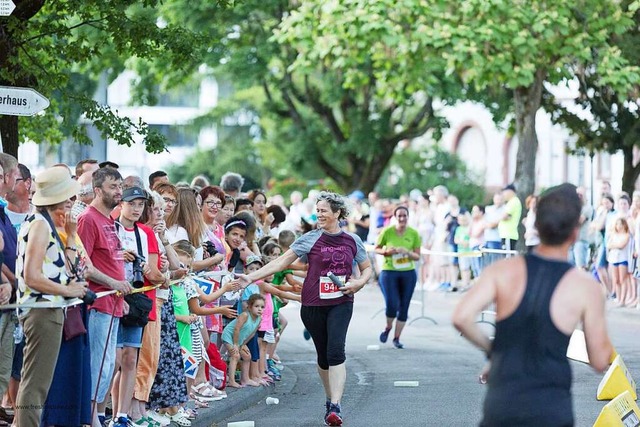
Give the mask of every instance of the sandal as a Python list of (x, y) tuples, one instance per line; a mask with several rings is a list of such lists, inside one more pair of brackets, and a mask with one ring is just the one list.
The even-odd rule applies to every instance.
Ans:
[(208, 408), (209, 406), (208, 402), (201, 397), (195, 394), (191, 393), (189, 397), (194, 403), (196, 408)]
[(192, 386), (192, 392), (203, 400), (206, 401), (217, 401), (223, 398), (221, 393), (216, 389), (212, 387), (206, 382), (203, 382), (199, 384)]

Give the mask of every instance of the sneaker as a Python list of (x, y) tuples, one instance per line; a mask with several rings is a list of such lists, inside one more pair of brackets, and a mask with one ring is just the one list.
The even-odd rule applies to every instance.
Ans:
[(342, 426), (342, 419), (340, 413), (340, 405), (336, 404), (330, 403), (330, 407), (328, 413), (325, 417), (324, 421), (326, 426)]
[(268, 375), (275, 381), (281, 381), (281, 375), (279, 371), (274, 368), (269, 368), (267, 372)]
[(129, 421), (131, 426), (150, 427), (161, 427), (161, 423), (157, 421), (152, 418), (149, 418), (145, 416), (142, 417), (136, 421), (131, 420)]
[(385, 343), (387, 342), (389, 334), (391, 329), (386, 329), (379, 335), (380, 342)]
[(153, 420), (162, 426), (166, 426), (170, 424), (170, 419), (155, 411), (149, 410), (148, 410), (146, 414), (146, 418), (152, 420)]
[(331, 407), (331, 402), (329, 398), (327, 398), (325, 402), (325, 406), (326, 410), (325, 415), (325, 420), (328, 415), (329, 415)]
[(310, 334), (308, 331), (309, 330), (304, 329), (303, 334), (304, 339), (308, 341), (309, 340), (311, 339), (311, 335)]
[(109, 427), (130, 427), (129, 419), (126, 417), (120, 417), (112, 421), (109, 425)]
[(277, 364), (271, 359), (267, 359), (267, 368), (268, 370), (272, 370), (280, 375), (281, 375), (281, 368), (278, 368)]
[(398, 338), (394, 338), (393, 341), (393, 345), (398, 349), (402, 349), (404, 348), (403, 344), (400, 343)]

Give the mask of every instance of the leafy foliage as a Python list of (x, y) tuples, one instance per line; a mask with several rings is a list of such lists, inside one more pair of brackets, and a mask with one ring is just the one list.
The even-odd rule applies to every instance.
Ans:
[[(206, 28), (211, 39), (220, 41), (207, 52), (206, 62), (218, 75), (232, 81), (239, 93), (259, 88), (263, 99), (254, 98), (248, 108), (258, 116), (260, 144), (282, 153), (288, 170), (316, 174), (315, 178), (330, 177), (344, 192), (355, 188), (372, 189), (382, 173), (398, 142), (421, 135), (429, 129), (437, 133), (447, 124), (436, 113), (433, 104), (436, 94), (441, 103), (457, 98), (460, 86), (444, 76), (436, 61), (427, 61), (415, 55), (388, 55), (394, 37), (406, 37), (410, 32), (402, 30), (420, 11), (419, 2), (380, 2), (354, 1), (326, 3), (318, 0), (301, 2), (247, 0), (216, 15), (216, 25), (207, 24), (208, 7), (202, 4), (192, 8), (172, 7), (172, 20), (183, 22), (191, 28)], [(400, 27), (393, 24), (395, 17), (404, 21)], [(342, 28), (351, 28), (344, 35)]]
[[(89, 142), (80, 119), (93, 121), (105, 137), (112, 138), (121, 144), (132, 145), (136, 133), (140, 135), (150, 152), (162, 151), (166, 142), (161, 135), (150, 131), (145, 123), (132, 121), (119, 116), (114, 110), (93, 100), (97, 78), (104, 73), (110, 81), (124, 69), (128, 61), (162, 64), (171, 72), (166, 74), (186, 76), (199, 65), (208, 41), (201, 34), (178, 25), (158, 25), (160, 0), (133, 2), (122, 0), (62, 0), (51, 2), (36, 0), (24, 0), (17, 3), (16, 9), (10, 17), (0, 18), (0, 84), (12, 86), (30, 86), (55, 101), (45, 113), (35, 118), (20, 119), (19, 126), (1, 130), (5, 151), (17, 152), (18, 130), (21, 140), (36, 135), (35, 142), (46, 141), (54, 143), (69, 135), (82, 144)], [(49, 126), (60, 118), (63, 124), (56, 126)]]
[[(584, 67), (577, 70), (574, 82), (578, 84), (578, 96), (575, 101), (579, 109), (572, 108), (556, 103), (550, 93), (545, 94), (545, 108), (551, 112), (553, 120), (566, 126), (576, 138), (575, 151), (591, 154), (600, 151), (606, 151), (610, 153), (621, 151), (624, 155), (623, 189), (631, 194), (635, 189), (635, 184), (640, 174), (640, 164), (634, 161), (634, 148), (640, 140), (640, 116), (638, 112), (638, 87), (640, 83), (634, 75), (628, 76), (636, 79), (629, 82), (633, 84), (633, 91), (618, 91), (615, 86), (608, 84), (601, 74), (602, 70), (595, 67)], [(624, 58), (635, 64), (640, 63), (640, 31), (636, 25), (622, 34), (612, 38), (612, 42)], [(633, 18), (635, 23), (640, 22), (640, 13), (636, 10)], [(633, 3), (628, 0), (622, 4), (624, 10)]]
[(633, 25), (632, 15), (637, 1), (630, 8), (622, 7), (617, 0), (586, 0), (578, 3), (568, 0), (550, 2), (539, 0), (515, 3), (502, 0), (470, 0), (457, 4), (440, 0), (431, 0), (426, 2), (424, 19), (433, 24), (425, 26), (422, 34), (429, 48), (423, 55), (430, 55), (435, 48), (446, 63), (447, 74), (455, 74), (478, 90), (495, 87), (505, 87), (512, 91), (515, 122), (519, 144), (516, 165), (516, 183), (521, 195), (533, 192), (535, 184), (535, 156), (538, 142), (535, 130), (535, 115), (541, 105), (543, 82), (556, 83), (572, 77), (582, 69), (594, 68), (599, 84), (608, 86), (617, 93), (626, 94), (640, 79), (640, 68), (623, 55), (621, 49), (611, 41), (625, 32)]

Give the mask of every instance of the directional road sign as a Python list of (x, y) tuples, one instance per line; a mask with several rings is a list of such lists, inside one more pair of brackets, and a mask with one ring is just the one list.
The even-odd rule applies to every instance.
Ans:
[(48, 99), (34, 89), (27, 88), (0, 86), (0, 115), (32, 116), (47, 108), (50, 104)]
[(0, 0), (0, 16), (8, 16), (12, 13), (16, 6), (12, 0)]

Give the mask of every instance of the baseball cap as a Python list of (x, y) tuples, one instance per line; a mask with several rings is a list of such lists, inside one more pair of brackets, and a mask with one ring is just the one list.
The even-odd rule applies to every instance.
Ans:
[(125, 189), (123, 192), (122, 200), (128, 202), (137, 199), (147, 199), (147, 194), (145, 190), (139, 187), (132, 187)]
[(246, 267), (256, 262), (258, 262), (263, 265), (264, 265), (264, 263), (261, 256), (253, 254), (246, 257), (245, 266)]

